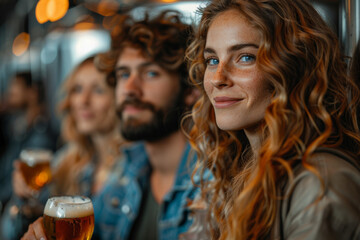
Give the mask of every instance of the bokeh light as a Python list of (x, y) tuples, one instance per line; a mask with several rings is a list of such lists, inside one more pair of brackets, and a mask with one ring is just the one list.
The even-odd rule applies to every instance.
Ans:
[(39, 23), (42, 24), (48, 21), (52, 21), (53, 22), (58, 20), (65, 16), (69, 8), (69, 0), (39, 0), (36, 7), (35, 12), (36, 18)]
[(97, 8), (97, 12), (103, 16), (111, 16), (115, 15), (119, 6), (118, 3), (111, 1), (102, 1), (98, 4)]
[(12, 50), (14, 55), (19, 56), (26, 52), (28, 50), (30, 43), (30, 36), (28, 33), (22, 32), (15, 38), (13, 43)]
[(36, 176), (35, 180), (35, 184), (39, 187), (41, 188), (42, 187), (47, 183), (50, 178), (49, 177), (48, 173), (44, 172), (41, 172), (40, 174)]
[(81, 22), (76, 24), (75, 24), (73, 28), (75, 30), (86, 30), (93, 29), (97, 26), (93, 23), (89, 22)]
[(47, 8), (48, 0), (40, 0), (37, 4), (36, 6), (35, 13), (37, 21), (41, 24), (42, 24), (48, 21), (49, 20), (47, 16)]
[(101, 2), (95, 3), (96, 2), (85, 3), (84, 6), (90, 10), (99, 14), (106, 17), (115, 15), (117, 12), (119, 8), (119, 4), (117, 1), (113, 0), (102, 0)]
[(49, 19), (49, 20), (53, 22), (58, 20), (65, 16), (69, 8), (69, 0), (49, 0), (47, 6), (47, 15)]

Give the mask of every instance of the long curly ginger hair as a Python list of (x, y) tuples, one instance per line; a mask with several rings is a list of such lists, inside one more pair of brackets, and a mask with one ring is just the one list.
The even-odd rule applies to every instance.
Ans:
[[(277, 195), (277, 184), (286, 178), (291, 181), (294, 165), (300, 163), (319, 177), (318, 171), (307, 161), (309, 157), (319, 147), (339, 148), (359, 160), (360, 140), (357, 111), (357, 105), (360, 101), (359, 89), (347, 75), (347, 66), (341, 53), (337, 37), (307, 0), (215, 0), (201, 10), (202, 16), (195, 39), (187, 50), (187, 57), (190, 62), (190, 78), (204, 94), (194, 106), (192, 114), (194, 125), (189, 134), (191, 145), (197, 150), (199, 157), (198, 167), (203, 173), (206, 168), (211, 169), (215, 179), (210, 185), (206, 184), (202, 185), (204, 195), (211, 196), (210, 211), (216, 222), (212, 232), (213, 238), (228, 239), (263, 239), (268, 237), (275, 220), (277, 208), (276, 203), (281, 196)], [(207, 33), (212, 22), (219, 14), (234, 8), (256, 29), (260, 32), (262, 40), (256, 60), (263, 77), (271, 83), (273, 90), (272, 101), (266, 110), (262, 128), (262, 146), (257, 154), (252, 153), (244, 131), (223, 131), (217, 127), (213, 108), (203, 88), (204, 73), (206, 68), (204, 55)]]

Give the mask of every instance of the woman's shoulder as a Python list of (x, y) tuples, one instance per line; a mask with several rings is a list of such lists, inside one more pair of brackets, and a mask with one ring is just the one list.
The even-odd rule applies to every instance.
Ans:
[(357, 160), (340, 151), (332, 149), (319, 149), (306, 161), (314, 167), (315, 173), (301, 164), (297, 165), (294, 171), (294, 176), (293, 181), (287, 181), (282, 190), (282, 199), (279, 208), (281, 219), (281, 223), (285, 239), (297, 236), (302, 236), (307, 239), (353, 239), (352, 236), (360, 236), (360, 169)]
[[(348, 155), (344, 152), (332, 149), (319, 149), (306, 161), (312, 165), (314, 172), (300, 163), (294, 170), (294, 176), (293, 181), (288, 181), (283, 190), (283, 200), (281, 200), (281, 214), (285, 227), (293, 229), (300, 228), (306, 224), (309, 226), (324, 228), (331, 228), (338, 230), (348, 228), (352, 231), (360, 231), (359, 222), (360, 224), (360, 205), (358, 204), (360, 200), (360, 169), (357, 160)], [(344, 234), (349, 232), (345, 230)], [(313, 234), (318, 234), (314, 231)]]
[[(307, 167), (302, 164), (298, 164), (294, 169), (294, 176), (293, 181), (289, 181), (287, 184), (288, 191), (300, 190), (306, 187), (308, 194), (310, 189), (314, 189), (315, 192), (319, 192), (323, 188), (325, 195), (334, 188), (339, 190), (339, 192), (347, 192), (352, 185), (360, 190), (360, 167), (358, 159), (356, 159), (342, 151), (328, 148), (318, 148), (306, 161), (311, 167)], [(345, 185), (345, 188), (341, 188)]]
[(352, 156), (340, 150), (327, 148), (319, 148), (306, 159), (306, 167), (303, 162), (296, 164), (293, 169), (294, 178), (294, 182), (298, 182), (300, 180), (304, 178), (310, 178), (314, 177), (323, 179), (325, 182), (329, 181), (338, 175), (349, 175), (349, 177), (353, 177), (357, 178), (360, 174), (360, 161)]
[(342, 170), (354, 171), (358, 173), (360, 173), (360, 159), (357, 159), (344, 151), (338, 149), (330, 148), (318, 148), (314, 153), (308, 160), (308, 162), (318, 167), (320, 171), (324, 168), (327, 170), (337, 171)]

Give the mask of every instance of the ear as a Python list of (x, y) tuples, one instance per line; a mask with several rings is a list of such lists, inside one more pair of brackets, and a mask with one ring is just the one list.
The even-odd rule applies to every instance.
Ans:
[(199, 89), (192, 87), (194, 88), (188, 88), (185, 92), (185, 103), (187, 107), (192, 107), (199, 98), (201, 95), (201, 93)]

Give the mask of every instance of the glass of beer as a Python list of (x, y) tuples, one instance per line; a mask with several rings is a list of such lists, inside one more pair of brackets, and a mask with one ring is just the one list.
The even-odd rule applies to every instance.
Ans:
[(48, 150), (42, 149), (23, 149), (20, 154), (20, 169), (28, 186), (33, 189), (39, 191), (46, 183), (50, 182), (51, 176), (50, 162), (53, 157), (52, 152)]
[(89, 198), (80, 196), (62, 196), (60, 197), (55, 197), (48, 199), (44, 211), (43, 219), (45, 232), (47, 239), (52, 240), (90, 240), (92, 236), (94, 228), (94, 214), (92, 202)]

